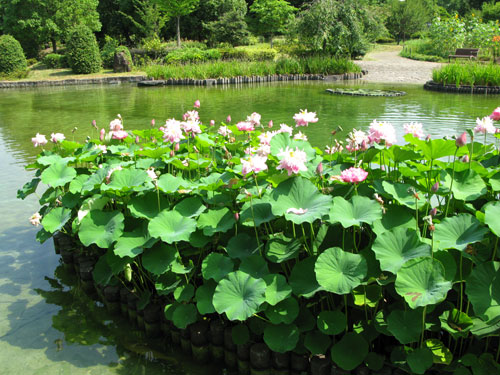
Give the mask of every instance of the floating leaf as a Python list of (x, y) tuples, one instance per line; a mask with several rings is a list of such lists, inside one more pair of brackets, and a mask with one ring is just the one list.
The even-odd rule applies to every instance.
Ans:
[(387, 316), (387, 330), (402, 344), (407, 344), (417, 342), (420, 338), (422, 331), (422, 313), (417, 310), (394, 310)]
[(397, 274), (395, 285), (397, 293), (405, 299), (409, 306), (413, 309), (431, 304), (436, 304), (444, 300), (452, 285), (451, 282), (445, 279), (445, 273), (443, 265), (437, 260), (430, 258), (416, 258), (410, 260), (404, 264)]
[(265, 298), (267, 303), (271, 305), (275, 305), (290, 296), (292, 292), (291, 286), (287, 283), (286, 279), (283, 275), (279, 274), (270, 274), (263, 277), (266, 284)]
[(86, 246), (90, 246), (91, 244), (95, 244), (100, 247), (106, 249), (108, 248), (122, 235), (124, 226), (124, 217), (122, 213), (118, 211), (107, 212), (101, 211), (93, 210), (82, 219), (78, 234), (81, 242)]
[(463, 251), (467, 246), (469, 244), (481, 241), (488, 230), (473, 216), (467, 213), (463, 213), (456, 216), (445, 218), (442, 222), (435, 225), (434, 240), (437, 242), (440, 249), (447, 249), (452, 248)]
[(368, 353), (368, 344), (362, 336), (353, 332), (349, 332), (344, 335), (341, 340), (334, 345), (331, 350), (331, 357), (334, 363), (343, 369), (349, 371), (354, 369), (362, 363)]
[(319, 313), (317, 319), (317, 326), (320, 331), (325, 334), (330, 335), (336, 335), (340, 333), (346, 329), (347, 319), (344, 313), (339, 310), (329, 311), (326, 310)]
[(217, 210), (210, 210), (200, 215), (197, 221), (198, 228), (202, 229), (204, 234), (207, 236), (212, 236), (216, 233), (221, 232), (226, 232), (234, 227), (235, 221), (234, 216), (227, 207)]
[(317, 292), (324, 289), (318, 284), (314, 270), (316, 261), (316, 257), (308, 257), (300, 261), (295, 264), (292, 270), (289, 281), (292, 288), (293, 293), (298, 296), (302, 296), (306, 298), (310, 298)]
[(331, 340), (329, 336), (322, 333), (316, 330), (312, 330), (314, 331), (307, 332), (304, 342), (305, 347), (314, 355), (321, 354), (325, 354), (327, 349), (331, 344)]
[(299, 331), (297, 327), (293, 324), (280, 324), (276, 325), (267, 325), (264, 331), (264, 341), (271, 350), (279, 353), (283, 353), (294, 350), (299, 340)]
[(267, 259), (274, 263), (281, 263), (286, 261), (297, 257), (298, 253), (302, 247), (302, 245), (298, 239), (292, 239), (287, 237), (282, 234), (278, 234), (270, 238), (270, 239), (266, 244), (265, 252)]
[(272, 213), (277, 216), (282, 216), (296, 224), (301, 224), (305, 222), (312, 223), (314, 220), (319, 219), (328, 214), (332, 200), (332, 196), (321, 194), (318, 189), (313, 183), (306, 179), (301, 177), (295, 177), (286, 180), (278, 185), (271, 194), (270, 201), (272, 205)]
[(255, 236), (251, 236), (245, 233), (241, 233), (236, 236), (232, 237), (228, 242), (226, 249), (229, 256), (234, 259), (238, 259), (242, 260), (248, 257), (259, 253), (259, 249), (257, 241)]
[(409, 353), (407, 357), (407, 362), (409, 366), (413, 373), (418, 374), (425, 374), (426, 370), (433, 366), (433, 358), (434, 360), (433, 352), (426, 348), (417, 348)]
[(381, 270), (397, 273), (400, 268), (404, 264), (410, 259), (427, 256), (431, 256), (431, 246), (421, 241), (414, 229), (403, 228), (399, 227), (378, 235), (373, 244), (372, 248), (376, 257), (379, 261)]
[(212, 279), (218, 282), (222, 279), (229, 273), (233, 271), (234, 267), (234, 263), (230, 258), (219, 253), (211, 253), (203, 260), (201, 269), (204, 280)]
[(266, 283), (261, 279), (256, 279), (241, 271), (236, 271), (229, 274), (223, 279), (219, 283), (216, 288), (213, 299), (213, 304), (217, 312), (220, 314), (226, 313), (229, 320), (238, 320), (243, 321), (252, 316), (258, 309), (265, 300), (265, 295)]
[(41, 177), (42, 182), (52, 187), (64, 186), (69, 182), (73, 180), (77, 174), (75, 169), (66, 165), (66, 163), (59, 162), (52, 164), (46, 169), (42, 172)]
[(337, 247), (333, 247), (325, 250), (318, 258), (315, 265), (315, 274), (319, 284), (327, 291), (337, 294), (347, 294), (351, 292), (353, 288), (361, 284), (362, 280), (367, 276), (367, 263), (365, 258), (358, 254), (348, 253)]
[(453, 359), (453, 355), (449, 349), (440, 341), (436, 339), (429, 339), (424, 342), (425, 346), (431, 351), (433, 355), (433, 359), (434, 363), (438, 364), (447, 365), (451, 364)]
[(154, 246), (143, 253), (142, 258), (142, 263), (145, 269), (150, 272), (156, 275), (161, 275), (170, 269), (175, 260), (179, 255), (175, 248), (162, 243), (159, 243)]
[(43, 225), (44, 229), (51, 233), (55, 233), (55, 232), (60, 230), (68, 221), (71, 217), (71, 210), (66, 208), (60, 207), (55, 207), (50, 212), (45, 214), (42, 220), (41, 224)]
[(289, 297), (280, 302), (273, 306), (269, 305), (265, 311), (266, 317), (270, 320), (272, 324), (277, 324), (282, 323), (289, 324), (293, 322), (298, 315), (299, 311), (299, 305), (296, 299), (292, 297)]
[(340, 222), (343, 227), (346, 228), (353, 226), (361, 226), (362, 223), (366, 223), (370, 224), (382, 218), (382, 210), (380, 206), (377, 202), (366, 197), (355, 195), (350, 201), (346, 201), (343, 197), (337, 196), (333, 199), (333, 205), (330, 211), (330, 222), (335, 223)]
[(170, 244), (181, 241), (189, 241), (190, 236), (196, 229), (196, 220), (184, 217), (176, 211), (172, 211), (164, 210), (155, 218), (150, 222), (148, 227), (151, 237), (161, 238), (164, 241)]

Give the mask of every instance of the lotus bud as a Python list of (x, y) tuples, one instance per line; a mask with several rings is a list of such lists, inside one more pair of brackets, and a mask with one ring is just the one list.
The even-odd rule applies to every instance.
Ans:
[(171, 152), (170, 150), (170, 157), (174, 157), (175, 155), (175, 153), (173, 149)]
[(367, 150), (368, 146), (367, 148), (367, 144), (366, 140), (363, 140), (361, 145), (361, 149), (363, 150)]
[(271, 119), (268, 124), (268, 128), (272, 128), (273, 126), (273, 122)]
[(135, 141), (135, 143), (139, 143), (140, 141), (140, 140), (139, 136), (136, 136)]
[(437, 214), (437, 209), (435, 206), (434, 208), (430, 210), (430, 215), (431, 217), (435, 217)]
[(92, 126), (96, 129), (98, 129), (97, 126), (96, 120), (93, 120), (92, 122)]
[(234, 217), (236, 221), (239, 221), (239, 214), (237, 211), (235, 214), (234, 212)]
[(439, 187), (439, 183), (437, 180), (436, 183), (431, 187), (431, 191), (434, 193), (436, 193), (438, 191)]
[(462, 162), (467, 163), (469, 163), (470, 159), (469, 160), (469, 155), (467, 154), (462, 157)]
[(100, 140), (103, 141), (105, 136), (105, 130), (103, 127), (100, 131)]
[(179, 151), (180, 146), (179, 143), (176, 143), (174, 147), (174, 149), (175, 151)]
[(322, 175), (323, 173), (323, 164), (320, 162), (317, 167), (316, 170), (317, 174)]
[(193, 106), (195, 107), (193, 108), (200, 108), (200, 104), (201, 104), (199, 100), (197, 100), (195, 101)]
[(193, 146), (193, 149), (195, 153), (199, 153), (199, 151), (196, 146)]
[(151, 122), (151, 127), (154, 127), (155, 125), (155, 119), (152, 119)]
[(78, 129), (79, 128), (75, 127), (72, 129), (72, 133), (75, 133)]
[(228, 123), (232, 122), (230, 121), (232, 120), (230, 115), (228, 115), (226, 119), (226, 122)]
[(210, 121), (210, 126), (215, 126), (215, 121), (213, 120)]
[(430, 141), (431, 140), (431, 136), (432, 135), (428, 134), (425, 139), (426, 141)]
[(183, 118), (182, 116), (184, 122), (185, 121), (186, 121), (188, 117), (188, 114), (187, 113), (183, 114)]
[(337, 134), (337, 130), (332, 130), (331, 133), (332, 136), (335, 136)]
[(429, 225), (429, 231), (431, 231), (431, 232), (435, 231), (435, 227), (434, 224), (430, 224), (432, 225)]
[(467, 132), (463, 132), (456, 140), (456, 145), (458, 148), (463, 146), (466, 145), (467, 141)]

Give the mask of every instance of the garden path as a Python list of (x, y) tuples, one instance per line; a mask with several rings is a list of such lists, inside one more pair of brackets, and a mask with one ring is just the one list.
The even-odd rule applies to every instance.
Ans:
[(363, 60), (356, 62), (361, 68), (369, 72), (363, 77), (363, 81), (387, 83), (425, 83), (432, 78), (432, 70), (443, 65), (442, 63), (429, 62), (413, 60), (399, 56), (402, 46), (385, 46), (382, 48), (378, 48), (366, 55)]

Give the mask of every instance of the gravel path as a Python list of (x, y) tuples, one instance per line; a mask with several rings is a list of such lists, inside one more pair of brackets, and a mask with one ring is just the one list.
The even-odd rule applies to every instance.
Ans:
[(380, 51), (375, 51), (367, 54), (363, 60), (355, 62), (364, 70), (368, 70), (368, 74), (363, 77), (363, 81), (371, 82), (394, 83), (419, 83), (423, 84), (432, 78), (432, 70), (441, 66), (441, 63), (418, 61), (401, 57), (398, 55), (401, 50), (401, 46), (391, 46), (390, 50)]

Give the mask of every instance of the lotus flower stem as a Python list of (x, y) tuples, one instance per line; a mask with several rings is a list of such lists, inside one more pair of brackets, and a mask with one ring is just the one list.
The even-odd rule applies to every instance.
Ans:
[(310, 255), (312, 256), (312, 252), (307, 243), (307, 240), (304, 227), (302, 223), (301, 225), (302, 231), (304, 241), (304, 245), (306, 249), (306, 250), (309, 254)]
[(422, 317), (422, 333), (421, 338), (420, 345), (421, 349), (423, 346), (425, 330), (426, 312), (427, 305), (426, 307), (425, 305), (423, 310)]
[(353, 244), (355, 252), (358, 253), (357, 243), (356, 242), (356, 229), (357, 228), (353, 227)]
[(259, 236), (258, 232), (257, 227), (255, 224), (255, 219), (253, 207), (252, 198), (250, 195), (250, 206), (252, 215), (252, 219), (254, 224), (254, 228), (256, 236), (256, 238), (259, 250), (262, 256), (262, 250), (260, 245)]
[[(458, 151), (458, 147), (457, 147), (454, 154), (454, 158), (452, 168), (452, 177), (450, 185), (450, 190), (447, 201), (445, 213), (445, 218), (447, 217), (449, 206), (449, 204), (451, 200), (453, 183), (454, 180), (455, 170), (456, 156)], [(470, 170), (470, 166), (469, 164), (469, 168)], [(470, 161), (472, 158), (471, 156)]]
[(347, 334), (348, 330), (348, 325), (349, 327), (348, 320), (348, 315), (347, 298), (347, 294), (344, 294), (344, 305), (345, 309), (346, 323), (345, 331)]
[(497, 349), (496, 357), (496, 361), (497, 363), (499, 362), (500, 354), (500, 334), (499, 337), (499, 343)]
[(495, 261), (496, 257), (497, 250), (498, 246), (499, 239), (497, 236), (495, 243), (495, 245), (492, 257), (492, 261)]
[(461, 251), (460, 256), (459, 270), (460, 284), (460, 294), (459, 307), (459, 311), (462, 312), (463, 298), (463, 254)]

